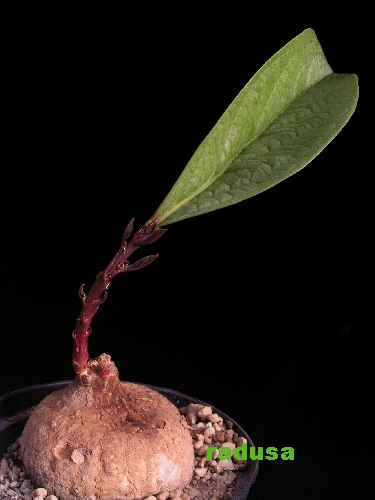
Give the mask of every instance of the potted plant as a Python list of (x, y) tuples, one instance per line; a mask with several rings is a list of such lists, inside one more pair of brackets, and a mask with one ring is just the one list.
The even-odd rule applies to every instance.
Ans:
[[(135, 261), (129, 260), (137, 249), (155, 242), (163, 235), (170, 224), (240, 202), (269, 188), (303, 168), (330, 142), (346, 123), (355, 109), (358, 93), (356, 75), (334, 74), (328, 64), (314, 32), (308, 29), (282, 48), (259, 70), (224, 113), (208, 136), (203, 141), (170, 192), (150, 219), (138, 230), (133, 233), (133, 220), (126, 226), (119, 249), (104, 271), (98, 274), (92, 288), (87, 292), (82, 285), (79, 290), (82, 306), (73, 335), (74, 348), (72, 361), (76, 376), (74, 382), (48, 396), (33, 411), (21, 436), (21, 454), (28, 473), (41, 486), (58, 495), (61, 500), (98, 498), (107, 500), (140, 498), (180, 490), (188, 484), (196, 468), (190, 431), (197, 435), (196, 422), (186, 420), (169, 401), (147, 386), (120, 382), (117, 370), (109, 355), (103, 354), (95, 359), (89, 359), (88, 344), (92, 318), (107, 297), (109, 287), (117, 274), (139, 270), (153, 262), (158, 255), (151, 255)], [(204, 403), (194, 413), (204, 421), (209, 422)], [(193, 414), (193, 406), (182, 412)]]

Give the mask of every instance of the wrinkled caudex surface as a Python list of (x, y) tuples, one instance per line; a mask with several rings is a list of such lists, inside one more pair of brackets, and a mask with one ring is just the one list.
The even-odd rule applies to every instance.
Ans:
[(194, 465), (194, 456), (191, 437), (184, 419), (173, 404), (157, 392), (143, 386), (120, 381), (116, 367), (108, 355), (104, 354), (90, 361), (87, 346), (91, 320), (106, 296), (109, 284), (118, 273), (140, 269), (153, 261), (157, 256), (145, 257), (130, 265), (127, 259), (137, 248), (152, 243), (166, 231), (152, 223), (143, 227), (127, 242), (132, 230), (132, 220), (125, 230), (120, 249), (105, 270), (99, 274), (89, 293), (85, 295), (81, 286), (79, 293), (83, 304), (73, 336), (74, 341), (73, 364), (76, 374), (74, 382), (65, 388), (50, 395), (37, 406), (26, 425), (21, 439), (21, 452), (26, 469), (33, 480), (58, 496), (60, 500), (95, 499), (109, 500), (124, 499), (140, 499), (148, 495), (185, 487), (191, 479)]

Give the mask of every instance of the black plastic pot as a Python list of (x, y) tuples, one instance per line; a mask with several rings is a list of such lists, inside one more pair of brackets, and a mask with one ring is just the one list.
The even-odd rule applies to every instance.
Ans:
[[(0, 456), (2, 456), (9, 445), (15, 441), (21, 434), (30, 413), (30, 410), (49, 394), (68, 385), (72, 381), (63, 381), (59, 382), (37, 385), (18, 390), (10, 393), (4, 396), (0, 397)], [(258, 461), (254, 461), (250, 460), (246, 470), (237, 472), (237, 478), (234, 493), (232, 500), (245, 500), (251, 487), (255, 480), (257, 475), (259, 466)], [(169, 389), (143, 384), (158, 392), (164, 396), (178, 408), (193, 403), (208, 405), (208, 404), (197, 399)], [(249, 446), (254, 446), (248, 434), (234, 421), (224, 413), (216, 408), (212, 407), (213, 411), (217, 413), (226, 421), (232, 422), (234, 431), (247, 439)]]

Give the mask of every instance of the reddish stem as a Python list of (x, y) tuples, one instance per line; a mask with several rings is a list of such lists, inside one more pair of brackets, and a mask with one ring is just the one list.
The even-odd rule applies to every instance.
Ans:
[(150, 244), (163, 235), (166, 230), (158, 227), (156, 222), (151, 220), (135, 233), (129, 243), (125, 241), (131, 233), (133, 220), (128, 225), (125, 231), (122, 243), (120, 248), (105, 270), (98, 274), (94, 283), (87, 295), (83, 291), (83, 284), (78, 291), (83, 304), (77, 322), (76, 327), (72, 334), (74, 341), (74, 346), (72, 359), (72, 363), (76, 374), (81, 374), (86, 370), (89, 359), (88, 346), (88, 338), (91, 332), (91, 322), (100, 305), (104, 302), (107, 297), (107, 291), (114, 277), (119, 273), (141, 269), (153, 261), (157, 256), (150, 256), (142, 259), (134, 264), (129, 264), (127, 259), (132, 255), (137, 248)]

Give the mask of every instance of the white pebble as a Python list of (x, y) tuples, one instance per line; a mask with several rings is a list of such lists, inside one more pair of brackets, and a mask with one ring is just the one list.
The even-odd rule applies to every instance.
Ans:
[(204, 468), (195, 468), (194, 470), (195, 474), (201, 478), (202, 478), (206, 475), (207, 471), (207, 468), (203, 467)]
[(208, 438), (212, 437), (215, 433), (215, 429), (212, 427), (207, 427), (204, 432), (204, 437)]
[(219, 459), (218, 466), (224, 469), (225, 470), (234, 470), (235, 467), (234, 466), (233, 462), (230, 460), (220, 460)]
[(199, 440), (194, 444), (194, 449), (198, 450), (200, 448), (204, 446), (204, 445), (203, 441)]
[(206, 427), (204, 423), (202, 422), (197, 423), (194, 427), (194, 429), (195, 429), (197, 433), (204, 432), (204, 431)]
[(195, 414), (199, 412), (204, 406), (200, 404), (196, 404), (192, 403), (188, 405), (188, 413), (195, 413)]
[(208, 418), (209, 422), (214, 423), (218, 423), (220, 420), (220, 418), (218, 414), (216, 413), (214, 413), (208, 416)]
[(157, 496), (157, 500), (165, 500), (169, 497), (169, 493), (167, 492), (163, 492), (161, 493)]
[(212, 414), (212, 409), (210, 406), (206, 406), (197, 412), (198, 416), (202, 421), (206, 421), (208, 420), (208, 416)]
[(49, 495), (44, 499), (47, 500), (58, 500), (58, 498), (54, 495)]
[(79, 464), (79, 465), (83, 463), (85, 459), (84, 455), (78, 450), (76, 449), (74, 449), (71, 455), (71, 458), (74, 463)]
[(38, 488), (33, 491), (33, 498), (40, 497), (42, 497), (44, 500), (47, 495), (47, 490), (43, 488)]

